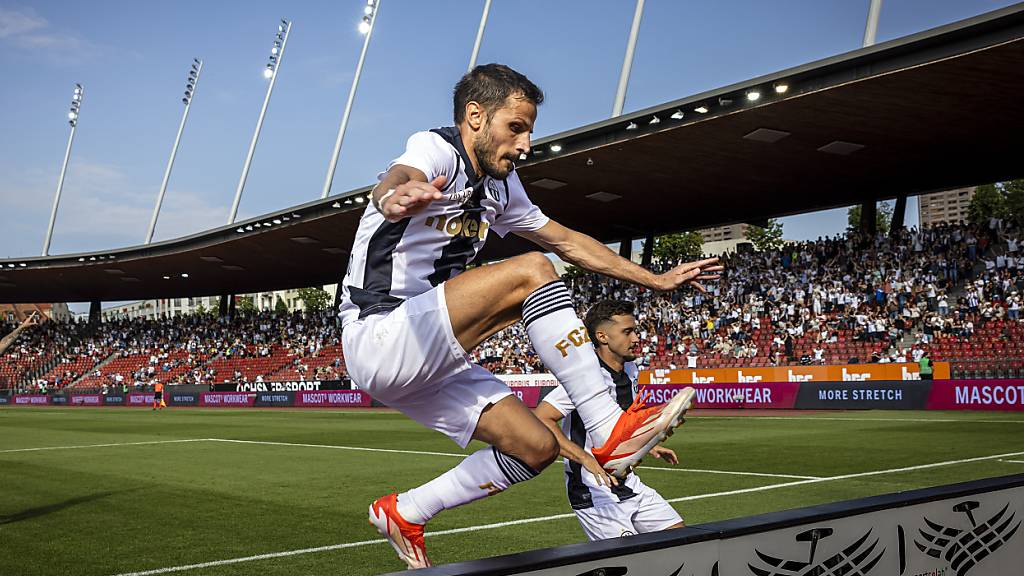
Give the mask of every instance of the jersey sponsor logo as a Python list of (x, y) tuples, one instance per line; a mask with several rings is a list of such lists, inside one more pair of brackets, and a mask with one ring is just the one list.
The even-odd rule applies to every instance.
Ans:
[(474, 218), (475, 214), (463, 212), (449, 216), (447, 215), (431, 216), (427, 217), (424, 221), (425, 226), (432, 227), (453, 237), (462, 236), (469, 238), (475, 237), (482, 242), (486, 239), (489, 226), (488, 222)]
[(473, 196), (474, 190), (474, 186), (469, 186), (460, 191), (451, 193), (443, 196), (448, 200), (458, 204), (462, 204), (469, 200)]
[(570, 346), (579, 347), (591, 341), (585, 327), (582, 326), (569, 332), (566, 337), (560, 340), (555, 344), (555, 348), (561, 353), (562, 357), (567, 357)]

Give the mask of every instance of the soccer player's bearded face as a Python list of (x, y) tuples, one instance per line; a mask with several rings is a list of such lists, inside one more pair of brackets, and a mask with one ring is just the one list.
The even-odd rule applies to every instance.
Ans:
[(609, 351), (622, 358), (623, 362), (629, 362), (635, 360), (637, 356), (637, 351), (640, 341), (636, 326), (635, 318), (630, 314), (613, 315), (610, 321), (606, 322), (600, 329), (606, 337)]
[(528, 100), (512, 96), (507, 99), (506, 105), (489, 114), (486, 122), (474, 141), (473, 150), (483, 172), (494, 179), (505, 179), (514, 167), (514, 162), (519, 159), (520, 155), (528, 153), (530, 149), (530, 139), (537, 113), (536, 106)]

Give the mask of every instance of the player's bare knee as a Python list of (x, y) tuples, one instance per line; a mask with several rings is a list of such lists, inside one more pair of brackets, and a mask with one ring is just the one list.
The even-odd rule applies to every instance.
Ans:
[(527, 463), (537, 471), (541, 471), (556, 460), (559, 454), (558, 444), (553, 434), (546, 430), (544, 434), (539, 434), (533, 443)]
[(533, 251), (516, 257), (518, 268), (523, 280), (522, 283), (527, 294), (540, 287), (550, 282), (559, 278), (552, 261), (539, 252)]

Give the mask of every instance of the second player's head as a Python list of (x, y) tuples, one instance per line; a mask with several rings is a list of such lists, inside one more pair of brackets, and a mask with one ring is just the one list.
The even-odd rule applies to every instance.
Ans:
[(635, 307), (632, 303), (619, 300), (602, 300), (592, 306), (587, 312), (584, 323), (590, 337), (599, 354), (602, 349), (626, 362), (636, 360), (636, 348), (640, 341), (633, 312)]
[(492, 178), (503, 179), (511, 172), (520, 156), (530, 151), (530, 140), (537, 114), (537, 106), (543, 102), (544, 93), (525, 76), (507, 66), (499, 64), (479, 65), (463, 76), (454, 88), (454, 121), (472, 142), (472, 150), (483, 172)]

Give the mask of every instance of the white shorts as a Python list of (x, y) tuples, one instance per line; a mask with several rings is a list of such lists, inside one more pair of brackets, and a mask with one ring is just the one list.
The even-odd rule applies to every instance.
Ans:
[(655, 490), (641, 483), (637, 496), (617, 503), (612, 503), (574, 511), (587, 537), (593, 541), (664, 530), (683, 521), (677, 511)]
[(347, 369), (353, 382), (379, 402), (398, 410), (427, 427), (450, 436), (462, 448), (471, 441), (481, 412), (488, 406), (511, 394), (510, 388), (492, 374), (478, 365), (473, 364), (455, 337), (448, 312), (442, 284), (420, 295), (410, 298), (389, 313), (374, 315), (349, 323), (343, 330), (342, 339)]

